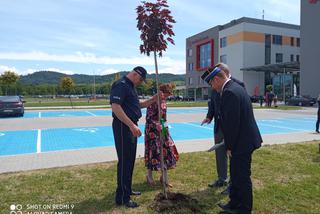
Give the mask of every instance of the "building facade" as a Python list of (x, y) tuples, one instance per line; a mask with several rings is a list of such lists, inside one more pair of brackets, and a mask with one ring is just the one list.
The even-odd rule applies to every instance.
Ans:
[[(272, 84), (273, 74), (263, 72), (251, 71), (241, 71), (242, 68), (287, 62), (300, 61), (300, 27), (296, 25), (243, 17), (221, 26), (220, 25), (188, 38), (186, 49), (187, 54), (186, 61), (186, 87), (190, 96), (195, 93), (198, 98), (206, 99), (207, 93), (206, 87), (209, 87), (200, 80), (198, 80), (206, 68), (218, 62), (226, 63), (230, 68), (232, 76), (244, 82), (249, 95), (260, 95), (265, 93), (265, 88), (266, 84)], [(213, 41), (211, 46), (212, 50), (205, 52), (202, 51), (204, 45), (211, 41)], [(209, 58), (208, 53), (214, 54)], [(203, 64), (202, 59), (207, 60)], [(189, 52), (192, 52), (191, 57)], [(192, 67), (192, 64), (197, 66)]]
[(313, 97), (317, 97), (320, 93), (320, 68), (319, 64), (320, 56), (320, 44), (319, 40), (320, 36), (320, 0), (301, 0), (301, 95), (309, 95)]
[(186, 88), (187, 96), (192, 97), (196, 100), (197, 99), (207, 99), (210, 92), (208, 85), (201, 79), (201, 76), (207, 68), (214, 65), (218, 61), (219, 55), (219, 33), (220, 25), (212, 28), (188, 38), (187, 37), (186, 44)]

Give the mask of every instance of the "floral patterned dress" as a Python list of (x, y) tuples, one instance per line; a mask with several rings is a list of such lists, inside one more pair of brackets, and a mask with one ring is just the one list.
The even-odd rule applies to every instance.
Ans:
[[(149, 169), (155, 171), (162, 170), (160, 165), (161, 161), (160, 154), (160, 132), (156, 129), (158, 123), (159, 125), (158, 118), (158, 108), (157, 103), (154, 103), (147, 108), (146, 118), (145, 133), (145, 166)], [(167, 134), (164, 138), (163, 152), (164, 160), (164, 169), (170, 169), (175, 168), (177, 162), (179, 158), (179, 154), (173, 141), (168, 130)], [(162, 117), (166, 123), (167, 120), (167, 110), (166, 101), (162, 99), (161, 103), (161, 107)]]

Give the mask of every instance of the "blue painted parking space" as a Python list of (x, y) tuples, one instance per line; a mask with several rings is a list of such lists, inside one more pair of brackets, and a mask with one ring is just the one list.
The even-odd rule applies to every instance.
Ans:
[(7, 155), (15, 155), (19, 154), (36, 153), (37, 151), (37, 133), (36, 129), (31, 131), (16, 131), (0, 132), (0, 156)]
[(286, 119), (268, 120), (258, 120), (257, 122), (261, 133), (264, 134), (272, 134), (277, 133), (279, 134), (284, 133), (303, 132), (308, 131), (312, 131), (315, 129), (315, 125), (316, 119), (314, 118), (284, 118)]
[(65, 150), (87, 148), (91, 148), (109, 146), (115, 145), (113, 143), (113, 134), (111, 125), (105, 127), (89, 127), (73, 128), (57, 129), (53, 129), (43, 130), (42, 132), (41, 151), (44, 152), (61, 150)]
[[(101, 127), (86, 127), (76, 128), (54, 129), (42, 130), (41, 152), (45, 152), (61, 150), (68, 150), (86, 148), (90, 148), (110, 146), (114, 146), (114, 142), (112, 128), (111, 126), (105, 126)], [(176, 141), (188, 140), (197, 139), (204, 139), (212, 137), (212, 127), (202, 127), (198, 124), (194, 123), (174, 123), (170, 125), (170, 131), (172, 138)], [(144, 133), (139, 139), (138, 140), (138, 144), (144, 144)], [(144, 127), (144, 125), (139, 125), (139, 128), (144, 132)], [(192, 129), (192, 132), (189, 130)]]
[[(114, 146), (113, 134), (111, 126), (103, 126), (101, 127), (82, 127), (41, 130), (41, 135), (37, 139), (37, 131), (22, 131), (0, 132), (0, 156), (7, 155), (14, 155), (37, 152), (37, 140), (40, 145), (40, 152), (47, 152), (78, 149)], [(316, 120), (315, 118), (282, 118), (284, 119), (279, 119), (257, 120), (257, 121), (261, 134), (285, 134), (297, 132), (313, 132)], [(190, 123), (175, 123), (169, 124), (171, 135), (174, 141), (178, 141), (213, 138), (213, 123), (204, 126), (200, 126), (200, 122), (192, 122)], [(144, 135), (137, 140), (139, 144), (144, 144)], [(144, 132), (144, 125), (139, 125), (140, 129)]]
[[(55, 111), (48, 111), (30, 112), (26, 111), (23, 117), (8, 117), (0, 118), (1, 119), (12, 119), (17, 118), (15, 119), (28, 118), (35, 118), (60, 117), (71, 117), (92, 116), (109, 116), (113, 115), (111, 109), (106, 109), (102, 110), (80, 110), (74, 111), (76, 110)], [(202, 113), (206, 114), (207, 112), (207, 108), (175, 108), (171, 109), (169, 108), (167, 112), (169, 114), (185, 114), (198, 113)], [(146, 113), (146, 109), (142, 109), (142, 114), (145, 115)]]
[(54, 112), (56, 111), (51, 111), (49, 112), (41, 112), (40, 118), (41, 117), (45, 118), (48, 117), (76, 117), (87, 116), (91, 116), (89, 115), (91, 114), (86, 111), (60, 111)]

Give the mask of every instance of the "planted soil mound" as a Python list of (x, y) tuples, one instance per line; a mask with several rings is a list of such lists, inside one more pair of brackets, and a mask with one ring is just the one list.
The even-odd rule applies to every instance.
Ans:
[(163, 193), (161, 193), (157, 194), (151, 207), (153, 209), (159, 213), (202, 213), (199, 203), (196, 199), (191, 198), (190, 196), (179, 193), (167, 192), (168, 199), (165, 199), (165, 197)]

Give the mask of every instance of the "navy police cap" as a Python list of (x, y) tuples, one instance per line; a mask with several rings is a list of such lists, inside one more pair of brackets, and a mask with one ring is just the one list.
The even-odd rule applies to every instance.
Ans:
[(147, 73), (146, 69), (140, 66), (138, 66), (133, 69), (133, 70), (139, 74), (143, 79), (145, 82), (147, 74)]
[(210, 80), (214, 78), (215, 75), (221, 71), (222, 70), (218, 67), (213, 67), (215, 68), (210, 68), (207, 70), (206, 70), (204, 74), (202, 74), (201, 78), (209, 84)]

